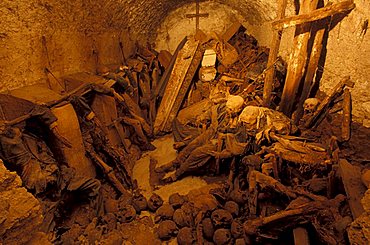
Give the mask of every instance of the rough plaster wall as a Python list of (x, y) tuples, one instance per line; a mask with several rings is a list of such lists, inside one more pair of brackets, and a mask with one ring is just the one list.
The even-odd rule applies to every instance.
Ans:
[(329, 34), (326, 59), (323, 76), (320, 89), (327, 93), (343, 76), (350, 75), (356, 86), (351, 90), (353, 101), (353, 112), (352, 110), (353, 119), (364, 124), (365, 126), (370, 127), (370, 30), (363, 36), (361, 35), (361, 26), (366, 19), (370, 19), (370, 1), (366, 0), (355, 0), (356, 7), (347, 17), (342, 20), (341, 24), (337, 25)]
[[(121, 38), (126, 48), (126, 53), (131, 53), (133, 43), (127, 30), (129, 20), (123, 17), (128, 15), (120, 10), (125, 7), (129, 11), (126, 4), (118, 1), (104, 1), (80, 0), (72, 1), (64, 0), (60, 1), (56, 0), (20, 0), (16, 1), (8, 0), (2, 0), (0, 6), (0, 91), (5, 91), (23, 86), (45, 81), (47, 77), (44, 72), (44, 67), (48, 67), (58, 77), (65, 74), (82, 71), (95, 71), (95, 58), (92, 52), (94, 48), (99, 54), (100, 62), (106, 64), (119, 63), (122, 59), (118, 43)], [(49, 76), (52, 87), (56, 87), (56, 81)], [(45, 36), (46, 44), (46, 50), (43, 44), (41, 36)], [(116, 10), (120, 15), (113, 15), (111, 9)], [(121, 20), (114, 25), (114, 18)]]
[[(132, 52), (133, 41), (137, 39), (142, 42), (156, 40), (156, 32), (163, 33), (162, 23), (170, 22), (166, 16), (171, 16), (172, 12), (183, 7), (187, 9), (193, 3), (192, 13), (195, 9), (193, 0), (77, 0), (73, 1), (63, 0), (1, 0), (0, 5), (0, 86), (0, 91), (14, 88), (38, 82), (46, 78), (42, 68), (49, 65), (45, 50), (42, 46), (41, 37), (45, 36), (52, 71), (58, 76), (63, 74), (81, 71), (94, 71), (95, 65), (92, 49), (96, 49), (99, 53), (101, 63), (107, 64), (121, 62), (121, 56), (117, 41), (121, 38), (126, 48), (126, 54)], [(354, 11), (330, 32), (327, 48), (327, 55), (321, 87), (326, 93), (340, 77), (350, 74), (357, 84), (352, 91), (354, 103), (353, 115), (356, 120), (370, 124), (369, 112), (370, 62), (369, 53), (370, 45), (368, 32), (362, 39), (359, 35), (363, 21), (370, 16), (370, 2), (366, 0), (354, 0), (357, 6)], [(217, 14), (223, 18), (221, 29), (235, 18), (244, 19), (243, 23), (247, 28), (249, 33), (255, 36), (259, 41), (261, 45), (269, 45), (271, 37), (271, 22), (275, 17), (276, 13), (277, 1), (269, 0), (214, 0), (210, 1), (202, 1), (201, 5), (223, 4), (229, 6), (224, 8)], [(289, 28), (284, 33), (280, 53), (286, 60), (289, 55), (293, 36), (294, 28)], [(292, 0), (290, 0), (287, 15), (293, 15)], [(194, 30), (195, 24), (189, 24), (190, 29)], [(209, 9), (210, 13), (216, 13), (215, 9)], [(228, 14), (236, 12), (234, 17)]]
[[(210, 13), (208, 18), (200, 17), (200, 29), (207, 34), (214, 32), (220, 34), (224, 33), (229, 26), (235, 21), (238, 21), (246, 27), (247, 33), (252, 35), (258, 39), (261, 46), (269, 46), (272, 37), (271, 26), (271, 21), (276, 18), (276, 3), (267, 0), (233, 1), (219, 1), (205, 1), (200, 3), (200, 13)], [(195, 18), (186, 18), (186, 14), (191, 14), (195, 13), (195, 3), (190, 3), (182, 6), (169, 13), (163, 21), (157, 31), (157, 36), (155, 42), (157, 50), (166, 49), (173, 53), (178, 44), (184, 37), (195, 33)], [(283, 54), (286, 58), (289, 55), (286, 50), (292, 41), (285, 37), (282, 41)], [(287, 9), (287, 15), (292, 15), (294, 12), (292, 3), (289, 3)]]
[[(167, 50), (173, 53), (177, 47), (177, 46), (185, 36), (194, 35), (196, 30), (195, 26), (196, 21), (195, 18), (187, 18), (185, 14), (191, 14), (195, 13), (195, 4), (187, 4), (171, 12), (162, 23), (159, 29), (158, 28), (155, 44), (156, 49), (161, 50)], [(243, 22), (244, 18), (239, 13), (228, 6), (213, 2), (205, 2), (200, 4), (200, 13), (208, 13), (210, 17), (200, 18), (200, 29), (209, 35), (213, 32), (220, 34), (224, 33), (229, 26), (235, 21)]]

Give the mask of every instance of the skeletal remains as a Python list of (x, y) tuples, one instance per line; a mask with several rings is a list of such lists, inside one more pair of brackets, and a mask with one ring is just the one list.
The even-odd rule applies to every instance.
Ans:
[(309, 98), (304, 101), (304, 112), (307, 114), (311, 114), (316, 111), (317, 108), (320, 102), (317, 98)]

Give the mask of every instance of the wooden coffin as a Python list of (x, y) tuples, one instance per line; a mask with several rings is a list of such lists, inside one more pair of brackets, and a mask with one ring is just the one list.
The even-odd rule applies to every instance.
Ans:
[[(95, 177), (95, 166), (85, 155), (85, 150), (77, 116), (71, 104), (67, 103), (58, 107), (52, 108), (52, 111), (58, 119), (58, 129), (60, 134), (64, 137), (72, 144), (72, 148), (68, 148), (56, 141), (56, 147), (52, 147), (54, 154), (56, 153), (57, 160), (61, 160), (67, 163), (69, 167), (71, 167), (75, 169), (77, 175), (89, 177)], [(31, 101), (37, 104), (41, 104), (60, 99), (62, 96), (42, 85), (32, 85), (11, 91), (11, 95)]]
[(174, 67), (171, 73), (160, 105), (157, 114), (154, 125), (154, 134), (157, 135), (161, 133), (171, 132), (172, 123), (180, 108), (189, 89), (194, 76), (200, 64), (203, 55), (203, 51), (199, 42), (194, 39), (188, 39), (183, 48), (179, 52), (175, 62)]

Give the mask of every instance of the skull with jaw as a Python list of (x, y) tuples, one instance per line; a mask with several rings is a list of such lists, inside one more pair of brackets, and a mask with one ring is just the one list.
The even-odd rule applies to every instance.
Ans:
[(317, 98), (309, 98), (304, 101), (304, 106), (303, 104), (305, 114), (310, 114), (316, 111), (317, 108), (320, 102)]
[(218, 210), (213, 211), (211, 217), (212, 220), (216, 228), (217, 227), (224, 227), (228, 226), (232, 223), (233, 219), (232, 214), (229, 212), (225, 210), (221, 209), (216, 209)]

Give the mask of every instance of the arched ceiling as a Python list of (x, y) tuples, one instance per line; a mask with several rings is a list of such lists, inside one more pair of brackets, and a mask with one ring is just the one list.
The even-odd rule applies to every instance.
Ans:
[[(154, 38), (155, 32), (166, 17), (170, 12), (181, 7), (186, 4), (194, 3), (196, 0), (103, 0), (99, 1), (93, 0), (83, 0), (89, 8), (90, 13), (100, 13), (102, 18), (97, 18), (93, 15), (87, 15), (86, 17), (91, 19), (87, 22), (90, 24), (95, 22), (97, 26), (104, 28), (108, 26), (110, 27), (121, 28), (127, 25), (132, 33), (141, 39), (144, 37)], [(207, 2), (215, 2), (226, 5), (238, 11), (244, 18), (253, 23), (257, 23), (269, 21), (275, 17), (277, 4), (275, 0), (211, 0)], [(95, 30), (98, 28), (91, 28)]]

